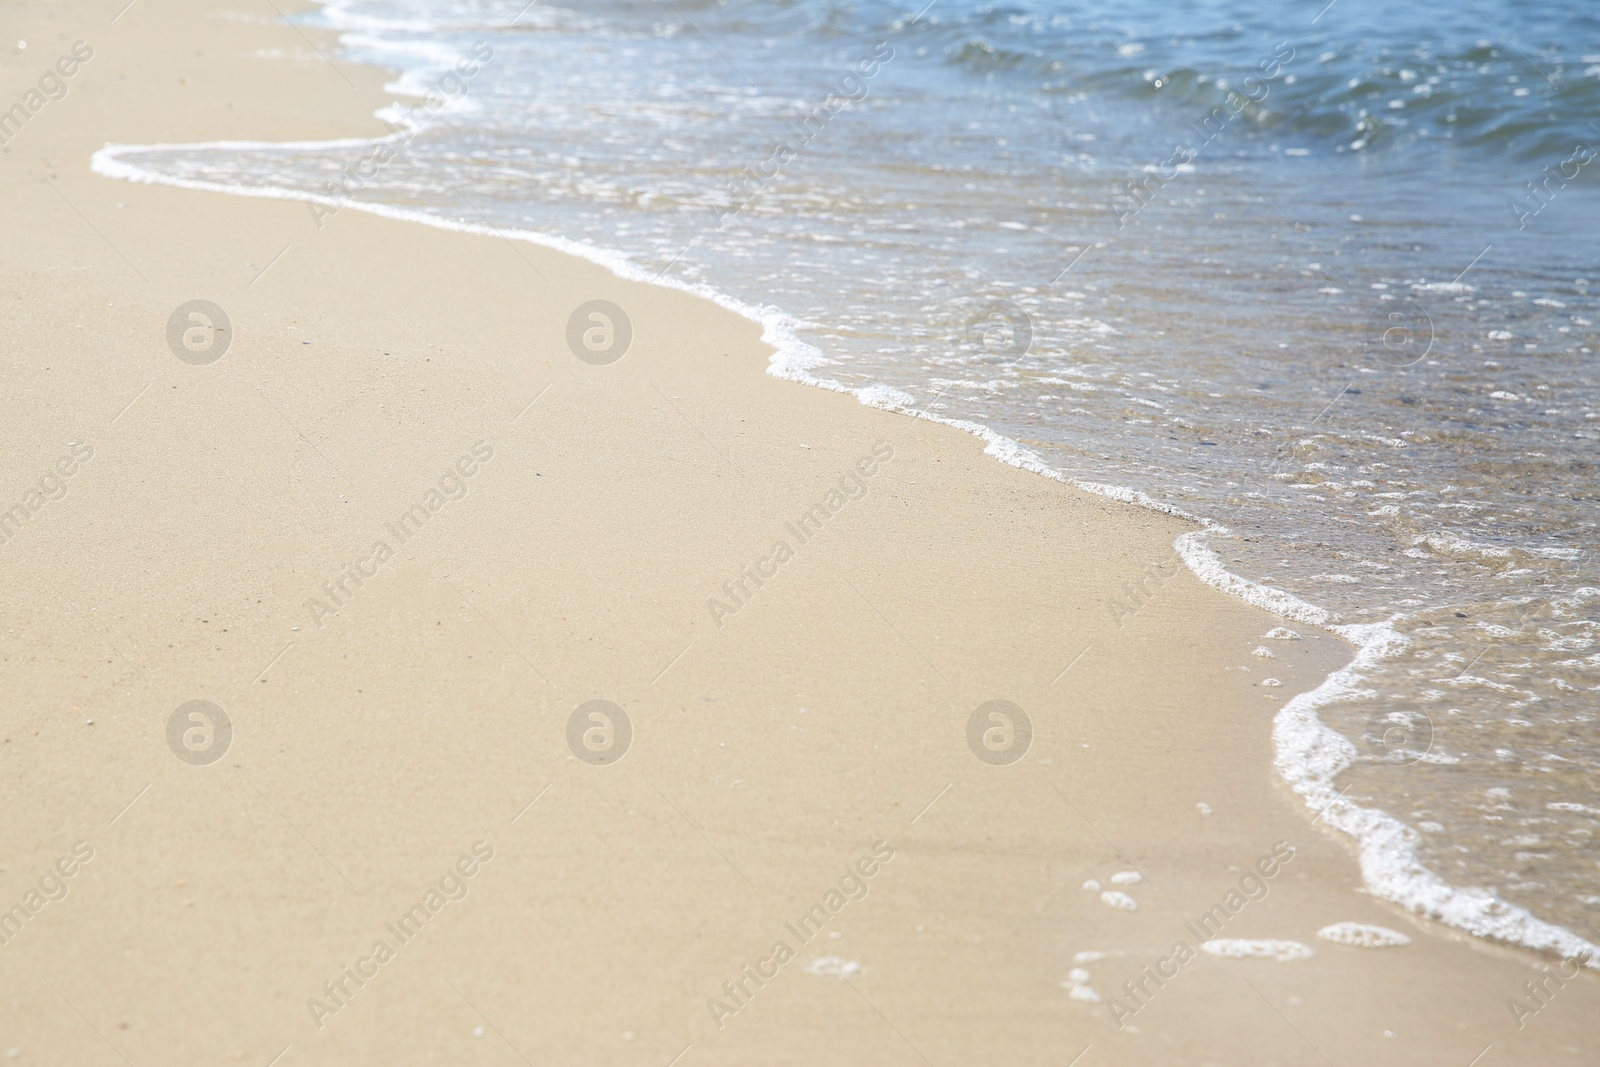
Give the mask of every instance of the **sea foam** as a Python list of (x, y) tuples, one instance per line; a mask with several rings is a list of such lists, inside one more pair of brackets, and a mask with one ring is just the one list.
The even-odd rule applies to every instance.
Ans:
[(1278, 962), (1288, 962), (1311, 957), (1316, 954), (1309, 946), (1290, 940), (1264, 939), (1260, 940), (1215, 938), (1201, 944), (1201, 949), (1211, 955), (1226, 958), (1258, 958), (1271, 959)]

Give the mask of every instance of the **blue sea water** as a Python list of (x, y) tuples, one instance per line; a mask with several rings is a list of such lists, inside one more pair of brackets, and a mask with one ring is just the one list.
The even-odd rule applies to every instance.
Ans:
[[(1399, 853), (1363, 857), (1372, 887), (1420, 909), (1417, 871), (1600, 942), (1600, 566), (1594, 555), (1600, 512), (1600, 294), (1600, 8), (1577, 2), (1280, 3), (1023, 0), (1014, 3), (604, 0), (576, 5), (475, 0), (340, 0), (303, 20), (343, 30), (338, 61), (396, 68), (393, 156), (373, 165), (371, 143), (118, 150), (123, 175), (312, 196), (560, 237), (619, 253), (651, 275), (708, 287), (766, 313), (788, 342), (778, 372), (994, 430), (1076, 482), (1128, 488), (1214, 524), (1207, 563), (1300, 600), (1297, 620), (1370, 627), (1385, 638), (1360, 678), (1317, 714), (1350, 743), (1337, 786), (1364, 811), (1386, 811), (1405, 827)], [(1439, 908), (1460, 926), (1531, 941), (1475, 912)]]

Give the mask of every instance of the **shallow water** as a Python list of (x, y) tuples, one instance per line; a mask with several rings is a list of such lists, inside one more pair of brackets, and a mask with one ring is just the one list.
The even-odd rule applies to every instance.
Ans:
[(1262, 10), (1239, 0), (1184, 5), (1127, 2), (891, 3), (588, 3), (579, 10), (540, 4), (365, 0), (338, 4), (309, 19), (345, 28), (342, 57), (402, 69), (395, 158), (353, 177), (370, 144), (146, 151), (120, 158), (172, 178), (298, 190), (554, 235), (621, 252), (652, 274), (712, 287), (794, 326), (799, 339), (778, 369), (999, 431), (1072, 479), (1132, 488), (1219, 525), (1209, 543), (1228, 570), (1321, 606), (1339, 623), (1389, 623), (1406, 641), (1322, 716), (1361, 756), (1338, 785), (1412, 827), (1417, 858), (1451, 885), (1476, 888), (1600, 941), (1600, 569), (1593, 552), (1600, 509), (1599, 283), (1600, 17), (1580, 3), (1383, 4), (1354, 0)]

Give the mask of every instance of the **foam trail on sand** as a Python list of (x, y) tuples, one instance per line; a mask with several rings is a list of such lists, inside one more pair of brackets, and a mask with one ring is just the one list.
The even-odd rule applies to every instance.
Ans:
[(1315, 953), (1310, 947), (1292, 940), (1256, 940), (1215, 938), (1201, 944), (1201, 950), (1218, 957), (1242, 959), (1247, 958), (1260, 958), (1271, 959), (1277, 962), (1287, 962), (1312, 957)]
[(1325, 926), (1318, 931), (1318, 937), (1342, 945), (1364, 948), (1379, 948), (1401, 946), (1410, 944), (1410, 938), (1405, 935), (1381, 926), (1348, 921)]

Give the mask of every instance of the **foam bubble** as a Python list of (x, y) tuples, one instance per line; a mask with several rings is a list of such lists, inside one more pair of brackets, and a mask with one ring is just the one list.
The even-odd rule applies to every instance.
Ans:
[(1551, 802), (1546, 805), (1547, 810), (1570, 812), (1575, 812), (1596, 815), (1600, 815), (1600, 808), (1591, 807), (1582, 804), (1567, 802)]
[(1396, 931), (1376, 925), (1347, 921), (1323, 927), (1317, 934), (1319, 938), (1343, 945), (1365, 948), (1401, 946), (1410, 944), (1410, 938)]
[(1132, 897), (1125, 893), (1113, 890), (1101, 892), (1100, 897), (1102, 902), (1113, 908), (1130, 911), (1138, 910), (1138, 904)]
[(912, 407), (916, 399), (905, 392), (883, 383), (878, 383), (860, 389), (856, 394), (862, 404), (889, 410)]
[(1308, 945), (1290, 940), (1279, 940), (1223, 939), (1219, 938), (1204, 942), (1201, 946), (1202, 950), (1212, 955), (1225, 958), (1268, 958), (1282, 963), (1314, 956), (1314, 952)]
[(860, 963), (837, 956), (825, 956), (807, 962), (801, 967), (806, 973), (816, 976), (824, 976), (848, 979), (859, 976), (862, 969)]

